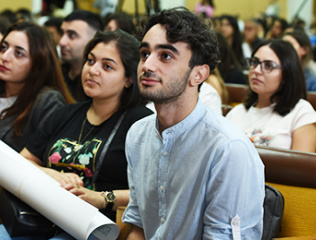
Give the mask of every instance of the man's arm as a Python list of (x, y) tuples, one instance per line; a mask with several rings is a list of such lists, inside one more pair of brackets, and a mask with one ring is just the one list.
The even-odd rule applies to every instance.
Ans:
[(127, 237), (127, 240), (145, 240), (144, 232), (143, 229), (135, 225), (132, 225), (131, 229)]

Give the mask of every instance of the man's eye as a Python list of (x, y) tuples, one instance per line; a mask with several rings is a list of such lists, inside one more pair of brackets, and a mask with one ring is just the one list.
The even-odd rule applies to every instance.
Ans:
[(167, 53), (164, 53), (161, 55), (163, 59), (167, 60), (172, 58), (172, 56), (171, 55)]
[(143, 60), (144, 59), (148, 58), (149, 54), (147, 51), (142, 51), (140, 52), (140, 56)]
[(73, 39), (77, 37), (77, 34), (75, 33), (69, 33), (69, 35), (68, 35), (70, 39)]

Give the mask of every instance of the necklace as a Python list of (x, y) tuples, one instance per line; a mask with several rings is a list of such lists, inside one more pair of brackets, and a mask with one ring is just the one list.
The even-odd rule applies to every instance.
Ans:
[(80, 144), (82, 140), (83, 143), (84, 141), (89, 135), (95, 127), (95, 125), (93, 125), (93, 126), (83, 138), (81, 141), (82, 134), (85, 126), (85, 124), (87, 120), (87, 116), (83, 122), (80, 133), (78, 140), (78, 144)]

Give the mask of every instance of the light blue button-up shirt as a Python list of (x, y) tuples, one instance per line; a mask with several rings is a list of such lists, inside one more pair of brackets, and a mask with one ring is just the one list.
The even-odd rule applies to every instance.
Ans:
[(168, 240), (203, 239), (239, 239), (260, 240), (262, 233), (264, 189), (264, 167), (253, 145), (243, 132), (236, 127), (228, 120), (209, 109), (199, 101), (192, 113), (181, 122), (163, 131), (162, 136), (158, 132), (156, 124), (156, 115), (152, 115), (137, 122), (133, 125), (127, 135), (126, 148), (130, 189), (130, 201), (123, 217), (123, 221), (143, 228), (146, 239), (164, 239)]

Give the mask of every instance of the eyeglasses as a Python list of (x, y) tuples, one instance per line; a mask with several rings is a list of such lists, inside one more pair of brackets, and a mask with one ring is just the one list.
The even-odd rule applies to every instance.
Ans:
[(261, 71), (265, 73), (269, 73), (273, 71), (276, 67), (277, 68), (281, 69), (281, 66), (274, 62), (270, 60), (265, 60), (260, 62), (257, 58), (253, 57), (254, 58), (248, 58), (246, 59), (247, 65), (249, 69), (255, 69), (260, 63)]

